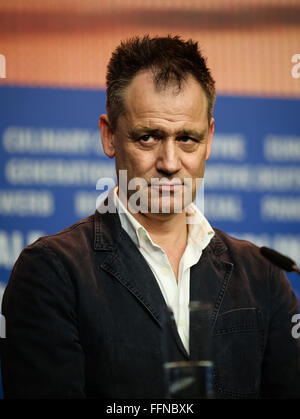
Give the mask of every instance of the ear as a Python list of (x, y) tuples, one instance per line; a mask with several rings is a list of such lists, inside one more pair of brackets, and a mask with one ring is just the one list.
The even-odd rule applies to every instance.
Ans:
[(214, 131), (214, 122), (215, 122), (214, 118), (211, 118), (210, 123), (208, 135), (207, 146), (206, 156), (206, 160), (208, 160), (210, 156), (212, 148), (212, 142)]
[(107, 115), (104, 114), (100, 116), (99, 122), (99, 126), (101, 137), (102, 144), (104, 152), (108, 157), (112, 158), (115, 156), (115, 152), (114, 135), (109, 122)]

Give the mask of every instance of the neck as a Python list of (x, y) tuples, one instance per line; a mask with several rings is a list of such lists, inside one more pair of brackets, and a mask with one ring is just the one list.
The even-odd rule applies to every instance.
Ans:
[[(187, 228), (185, 211), (178, 213), (169, 213), (171, 214), (163, 213), (135, 213), (131, 212), (129, 207), (124, 201), (123, 204), (134, 218), (146, 229), (152, 240), (166, 251), (168, 249), (178, 249), (178, 245), (182, 249), (186, 247), (188, 230)], [(117, 194), (121, 202), (123, 201), (119, 194), (119, 188), (117, 188)]]
[(172, 214), (144, 214), (142, 213), (132, 214), (136, 219), (148, 232), (153, 241), (160, 246), (165, 249), (177, 247), (181, 247), (186, 246), (187, 236), (187, 230), (186, 217), (184, 212), (180, 213)]

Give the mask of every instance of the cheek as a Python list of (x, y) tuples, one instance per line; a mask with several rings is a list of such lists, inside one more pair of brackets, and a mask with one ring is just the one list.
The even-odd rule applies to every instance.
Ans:
[(189, 156), (184, 160), (183, 165), (185, 167), (185, 171), (189, 174), (188, 175), (194, 178), (197, 177), (203, 177), (204, 173), (205, 163), (205, 154), (204, 154), (200, 156), (199, 155), (195, 156)]
[(119, 169), (125, 170), (125, 169), (129, 170), (135, 163), (134, 154), (133, 152), (124, 139), (120, 140), (116, 143), (116, 156), (115, 156), (117, 167), (118, 165)]
[(147, 152), (134, 149), (126, 149), (128, 150), (123, 150), (119, 153), (116, 153), (116, 161), (118, 170), (122, 169), (127, 170), (128, 174), (128, 178), (139, 177), (146, 177), (152, 173), (155, 166), (155, 159), (152, 153)]
[(152, 151), (154, 150), (142, 150), (136, 147), (132, 147), (128, 152), (128, 157), (132, 163), (133, 167), (141, 172), (147, 172), (152, 169), (151, 168), (155, 166), (155, 152)]

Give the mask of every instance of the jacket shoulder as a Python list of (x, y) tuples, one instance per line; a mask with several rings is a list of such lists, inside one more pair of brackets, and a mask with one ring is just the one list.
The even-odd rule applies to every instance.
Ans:
[(259, 246), (258, 246), (254, 243), (248, 240), (242, 239), (237, 238), (232, 236), (217, 228), (214, 228), (215, 233), (217, 238), (223, 242), (226, 247), (230, 250), (231, 248), (234, 249), (242, 251), (246, 249), (256, 252), (260, 254)]
[(49, 244), (60, 241), (71, 241), (77, 236), (89, 234), (89, 235), (93, 233), (94, 215), (89, 216), (80, 220), (73, 224), (53, 234), (41, 236), (41, 237), (27, 247), (32, 247), (39, 243), (45, 243)]
[(94, 227), (94, 215), (84, 218), (73, 224), (54, 234), (42, 236), (32, 243), (26, 246), (22, 251), (20, 255), (32, 255), (36, 253), (45, 252), (57, 257), (63, 256), (80, 257), (80, 254), (93, 247)]
[(215, 234), (215, 239), (216, 243), (221, 243), (220, 247), (223, 248), (224, 258), (233, 263), (237, 266), (243, 266), (249, 272), (255, 271), (256, 273), (264, 271), (266, 274), (268, 270), (278, 269), (273, 265), (262, 255), (260, 251), (260, 247), (253, 243), (247, 240), (236, 238), (228, 234), (221, 230), (214, 228)]

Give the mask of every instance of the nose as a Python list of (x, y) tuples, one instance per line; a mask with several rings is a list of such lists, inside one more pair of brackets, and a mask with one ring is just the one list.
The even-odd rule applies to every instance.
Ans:
[(170, 176), (176, 174), (181, 168), (181, 162), (178, 148), (175, 141), (167, 140), (162, 143), (158, 153), (156, 164), (156, 170), (160, 173), (166, 176)]

